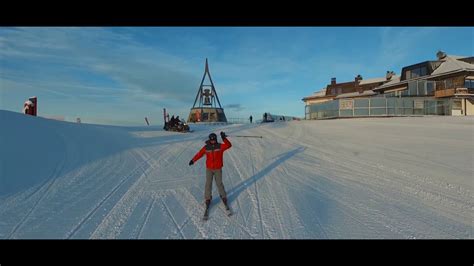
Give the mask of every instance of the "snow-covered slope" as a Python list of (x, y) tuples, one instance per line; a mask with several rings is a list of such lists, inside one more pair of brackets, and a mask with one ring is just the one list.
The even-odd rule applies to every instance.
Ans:
[[(189, 134), (166, 132), (159, 127), (120, 127), (67, 123), (0, 110), (0, 238), (473, 238), (474, 192), (474, 119), (470, 117), (431, 117), (313, 121), (296, 121), (259, 125), (191, 126), (196, 132)], [(226, 217), (220, 205), (214, 185), (214, 202), (208, 222), (202, 222), (205, 157), (190, 167), (187, 163), (203, 145), (208, 133), (226, 131), (234, 146), (225, 153), (223, 175), (234, 216)], [(262, 135), (263, 138), (238, 138), (231, 135)]]

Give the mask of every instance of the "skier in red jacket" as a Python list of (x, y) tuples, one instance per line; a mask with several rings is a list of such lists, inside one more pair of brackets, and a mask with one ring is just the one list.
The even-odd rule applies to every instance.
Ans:
[(215, 177), (216, 184), (221, 198), (227, 210), (229, 210), (227, 203), (227, 197), (222, 180), (223, 155), (224, 151), (232, 147), (232, 145), (226, 136), (225, 132), (220, 132), (220, 134), (224, 143), (217, 143), (217, 136), (214, 132), (210, 134), (205, 146), (201, 148), (199, 152), (195, 155), (189, 163), (189, 165), (193, 165), (197, 161), (206, 154), (206, 175), (205, 194), (206, 210), (208, 209), (212, 198), (212, 185), (213, 177)]

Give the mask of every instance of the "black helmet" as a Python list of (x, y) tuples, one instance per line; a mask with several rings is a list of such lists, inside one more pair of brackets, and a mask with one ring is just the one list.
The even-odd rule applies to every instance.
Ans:
[(210, 135), (209, 133), (209, 140), (217, 140), (217, 135), (215, 133), (211, 133)]

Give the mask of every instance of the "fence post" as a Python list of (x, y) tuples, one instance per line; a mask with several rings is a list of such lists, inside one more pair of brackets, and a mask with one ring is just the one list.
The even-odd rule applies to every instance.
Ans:
[(369, 112), (369, 116), (371, 116), (371, 100), (369, 97), (368, 101), (369, 99), (368, 106)]
[(351, 99), (352, 101), (352, 117), (354, 117), (354, 113), (355, 99)]
[(338, 117), (341, 117), (340, 111), (341, 113), (340, 104), (340, 100), (338, 100)]

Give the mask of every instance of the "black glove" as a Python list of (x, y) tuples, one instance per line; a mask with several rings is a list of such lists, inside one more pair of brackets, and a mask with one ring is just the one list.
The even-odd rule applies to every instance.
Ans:
[(224, 139), (227, 137), (225, 133), (226, 132), (220, 132), (221, 138)]
[(194, 161), (192, 160), (190, 160), (189, 165), (193, 165), (194, 163)]

